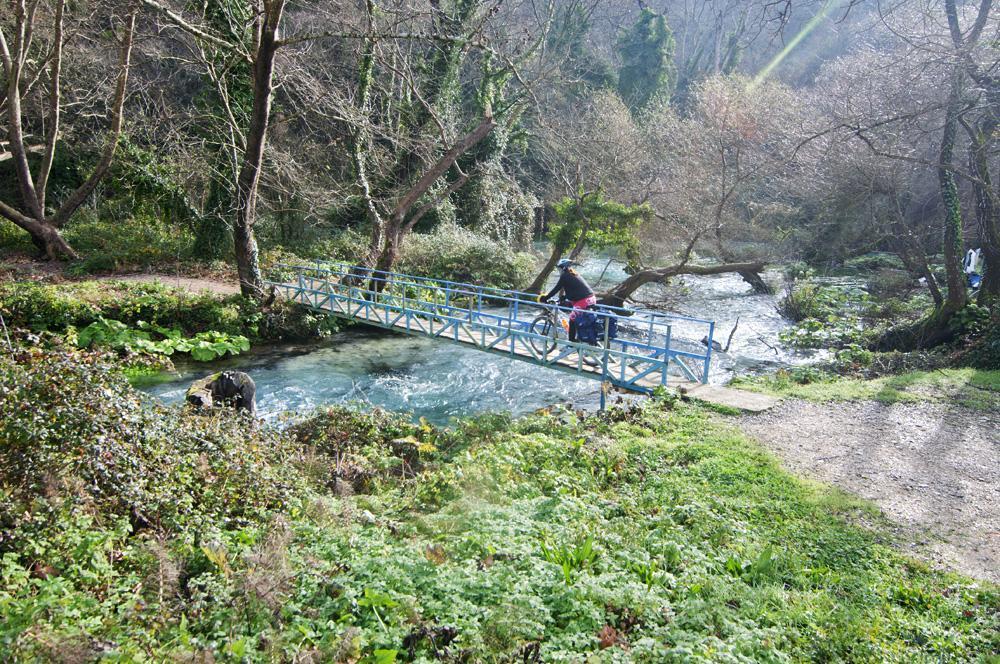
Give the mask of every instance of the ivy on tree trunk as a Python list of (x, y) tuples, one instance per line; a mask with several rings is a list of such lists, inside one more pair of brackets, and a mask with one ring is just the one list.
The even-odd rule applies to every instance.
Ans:
[(262, 13), (255, 18), (255, 50), (252, 69), (253, 75), (253, 101), (244, 157), (237, 181), (236, 194), (236, 213), (233, 231), (236, 259), (241, 291), (244, 296), (260, 300), (263, 296), (263, 280), (259, 265), (258, 248), (253, 229), (256, 218), (257, 197), (273, 93), (274, 62), (279, 46), (277, 36), (286, 0), (264, 0)]
[(966, 286), (962, 269), (963, 235), (963, 221), (958, 190), (953, 171), (954, 150), (956, 139), (961, 99), (962, 72), (956, 65), (951, 73), (949, 97), (940, 151), (938, 177), (945, 214), (943, 237), (943, 252), (945, 264), (947, 293), (944, 304), (941, 310), (942, 324), (952, 315), (963, 308), (967, 301)]

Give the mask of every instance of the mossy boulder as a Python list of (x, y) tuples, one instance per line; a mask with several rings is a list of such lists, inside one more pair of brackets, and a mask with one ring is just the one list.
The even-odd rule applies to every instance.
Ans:
[(256, 413), (255, 395), (256, 391), (255, 383), (249, 375), (243, 372), (235, 371), (225, 371), (209, 375), (194, 382), (186, 394), (186, 402), (198, 408), (211, 408), (217, 406), (227, 406), (254, 414)]

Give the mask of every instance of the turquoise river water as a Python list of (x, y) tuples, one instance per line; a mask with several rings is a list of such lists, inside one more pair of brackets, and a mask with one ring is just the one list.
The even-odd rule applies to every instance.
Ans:
[[(584, 410), (598, 407), (600, 382), (443, 342), (354, 326), (318, 344), (259, 347), (244, 355), (212, 363), (178, 362), (177, 371), (142, 389), (166, 403), (180, 402), (192, 380), (225, 368), (244, 370), (256, 381), (259, 413), (267, 420), (276, 421), (326, 405), (355, 402), (413, 413), (439, 425), (451, 419), (488, 411), (508, 411), (516, 415), (561, 402)], [(787, 350), (778, 343), (777, 333), (791, 323), (777, 313), (775, 296), (757, 295), (736, 275), (680, 278), (667, 287), (647, 287), (642, 294), (647, 299), (667, 299), (673, 312), (717, 321), (716, 338), (724, 345), (738, 316), (739, 322), (728, 352), (714, 354), (710, 382), (722, 384), (738, 373), (756, 372), (815, 361), (816, 355)], [(604, 273), (602, 287), (625, 277), (621, 265), (598, 259), (585, 262), (582, 272), (595, 285)], [(680, 325), (674, 328), (674, 340), (697, 350), (705, 328)]]

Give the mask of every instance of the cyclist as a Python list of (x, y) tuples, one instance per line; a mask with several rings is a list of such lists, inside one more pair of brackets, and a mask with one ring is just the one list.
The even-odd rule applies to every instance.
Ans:
[[(593, 290), (582, 277), (572, 267), (580, 264), (568, 259), (563, 259), (558, 262), (556, 267), (560, 270), (560, 278), (553, 288), (547, 295), (538, 297), (538, 301), (548, 301), (561, 291), (563, 298), (561, 305), (565, 306), (566, 300), (574, 310), (583, 310), (597, 304), (597, 300)], [(570, 342), (575, 342), (577, 329), (575, 320), (577, 315), (575, 311), (568, 316), (570, 320), (568, 334)]]

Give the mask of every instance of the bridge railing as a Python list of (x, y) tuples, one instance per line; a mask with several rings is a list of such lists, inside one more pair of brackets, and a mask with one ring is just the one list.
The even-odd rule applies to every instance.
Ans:
[[(571, 308), (539, 303), (536, 294), (379, 270), (335, 261), (317, 261), (309, 265), (278, 264), (277, 269), (292, 277), (292, 284), (272, 282), (276, 286), (296, 289), (314, 296), (330, 296), (334, 294), (359, 306), (373, 304), (404, 312), (437, 318), (445, 322), (463, 322), (496, 333), (501, 330), (508, 335), (514, 333), (529, 340), (544, 338), (532, 331), (532, 322), (546, 309), (559, 309), (566, 318), (574, 312)], [(668, 313), (638, 309), (603, 308), (599, 313), (599, 324), (607, 328), (614, 319), (618, 328), (618, 338), (601, 340), (606, 359), (610, 352), (623, 363), (659, 362), (663, 364), (663, 383), (671, 363), (687, 378), (694, 381), (708, 382), (715, 322)], [(674, 337), (675, 325), (704, 327), (705, 349), (680, 348)], [(560, 346), (578, 350), (581, 359), (594, 348), (560, 341)]]

